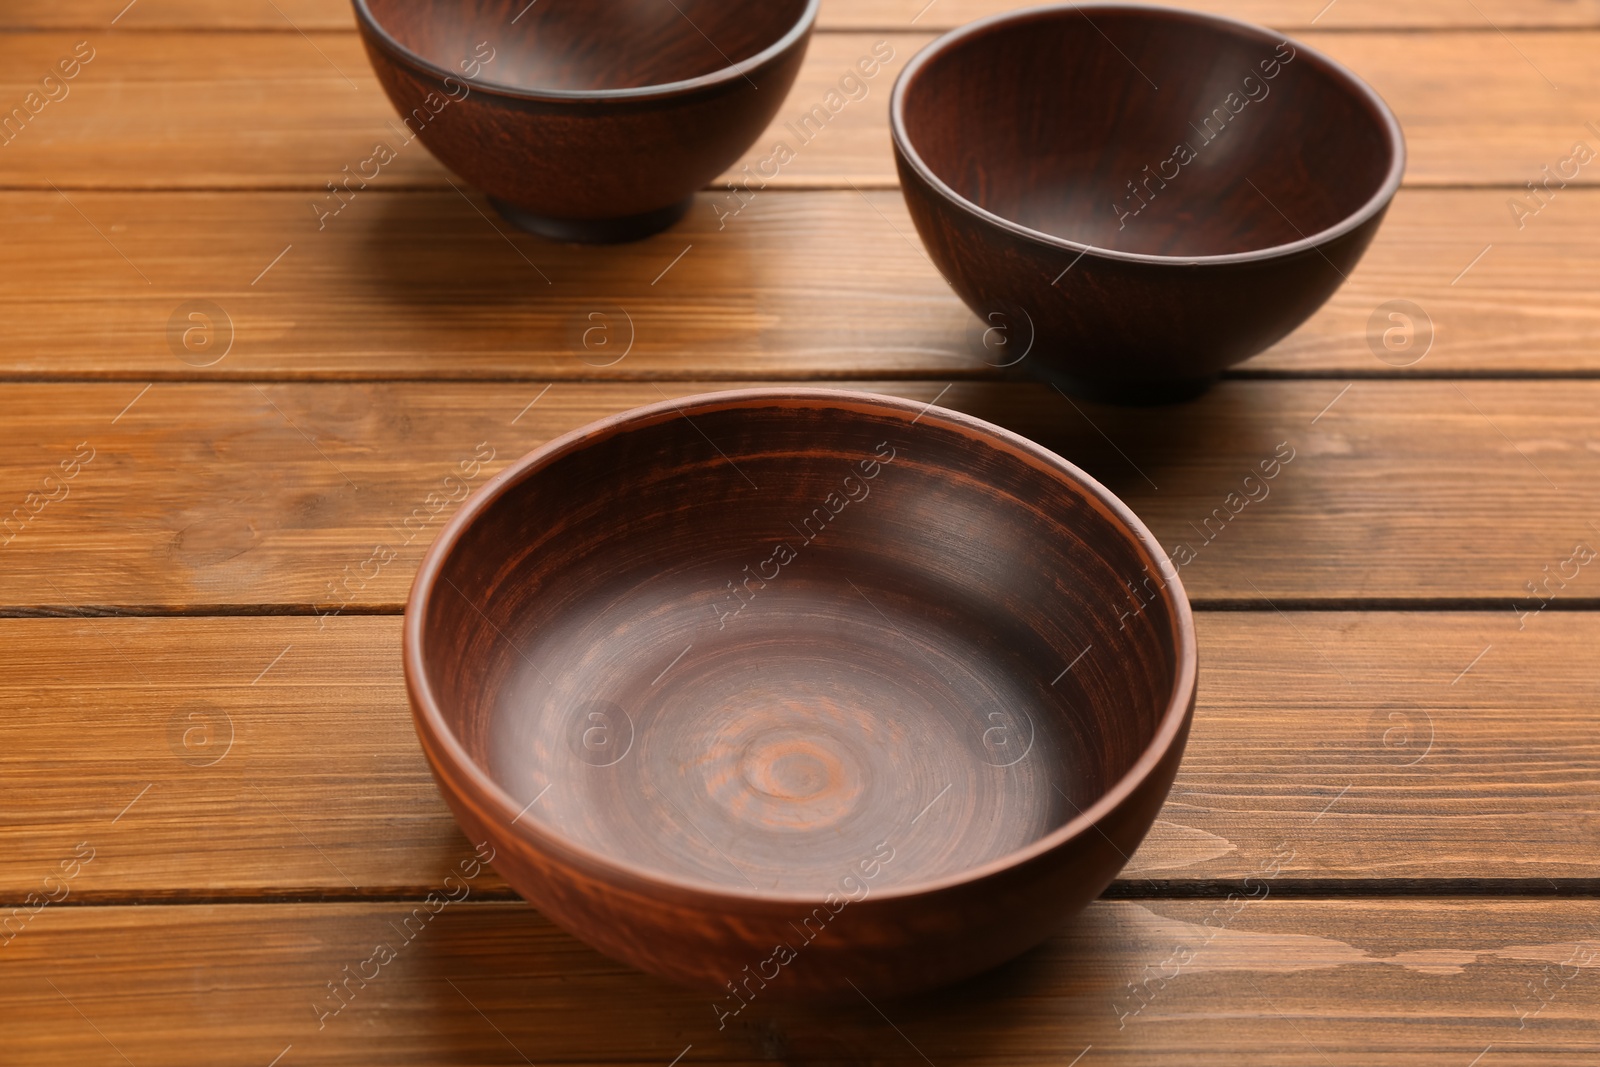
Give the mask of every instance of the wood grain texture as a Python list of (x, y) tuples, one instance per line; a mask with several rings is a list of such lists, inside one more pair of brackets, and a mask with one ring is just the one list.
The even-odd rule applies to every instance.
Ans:
[[(0, 373), (23, 377), (83, 376), (133, 379), (262, 377), (523, 378), (538, 382), (575, 378), (996, 376), (1004, 360), (984, 346), (981, 327), (927, 260), (898, 191), (813, 191), (759, 194), (734, 215), (738, 200), (707, 193), (676, 229), (636, 245), (599, 249), (559, 245), (512, 232), (482, 200), (453, 192), (374, 192), (355, 199), (321, 226), (309, 195), (292, 193), (183, 194), (17, 192), (0, 194), (0, 269), (11, 282), (0, 289)], [(1600, 286), (1600, 191), (1568, 189), (1518, 230), (1504, 190), (1401, 190), (1366, 256), (1320, 313), (1245, 367), (1246, 372), (1375, 375), (1600, 373), (1592, 295)], [(1419, 307), (1410, 349), (1385, 349), (1386, 303), (1407, 299)]]
[[(95, 57), (69, 84), (66, 98), (46, 105), (6, 147), (6, 186), (33, 188), (292, 188), (319, 191), (372, 158), (375, 142), (388, 143), (397, 157), (383, 166), (373, 185), (444, 185), (446, 173), (418, 143), (405, 145), (405, 132), (379, 88), (353, 33), (265, 34), (151, 32), (94, 36)], [(1520, 188), (1569, 156), (1577, 140), (1600, 149), (1600, 138), (1584, 124), (1600, 121), (1600, 68), (1591, 62), (1600, 31), (1527, 32), (1511, 40), (1489, 28), (1443, 34), (1371, 32), (1298, 35), (1366, 78), (1394, 109), (1407, 135), (1409, 184), (1499, 183)], [(779, 140), (794, 152), (768, 187), (893, 185), (894, 171), (887, 131), (887, 93), (899, 66), (932, 37), (929, 33), (819, 34), (777, 119), (726, 180), (773, 157)], [(82, 35), (55, 32), (0, 34), (6, 108), (19, 104)], [(880, 39), (895, 51), (893, 60), (837, 111), (808, 143), (786, 128), (821, 105)], [(1596, 184), (1600, 168), (1580, 167), (1572, 184)]]
[(280, 1055), (284, 1064), (662, 1064), (681, 1062), (818, 1064), (1088, 1062), (1147, 1065), (1373, 1063), (1461, 1067), (1493, 1045), (1494, 1063), (1583, 1062), (1600, 1006), (1600, 961), (1592, 906), (1580, 901), (1178, 901), (1097, 903), (1052, 940), (1010, 966), (946, 991), (914, 1000), (804, 1008), (776, 1006), (760, 995), (720, 1023), (710, 998), (621, 969), (556, 930), (525, 905), (472, 902), (470, 897), (436, 910), (410, 902), (341, 905), (47, 909), (0, 956), (0, 990), (16, 1011), (7, 1031), (8, 1061), (21, 1067), (68, 1062), (260, 1067)]
[[(1600, 20), (1600, 6), (1589, 0), (1479, 0), (1475, 8), (1447, 0), (1420, 0), (1402, 5), (1375, 0), (1343, 0), (1326, 7), (1285, 0), (1171, 0), (1171, 6), (1202, 10), (1285, 29), (1409, 28), (1414, 29), (1481, 29), (1490, 23), (1507, 30), (1523, 27), (1590, 27)], [(213, 0), (139, 0), (130, 7), (125, 0), (14, 0), (0, 16), (0, 29), (103, 29), (127, 7), (115, 25), (122, 30), (227, 29), (281, 32), (348, 29), (353, 25), (347, 0), (241, 0), (221, 6)], [(824, 0), (818, 27), (827, 30), (916, 29), (938, 31), (1024, 4), (1012, 0), (853, 0)]]
[[(1172, 9), (1093, 4), (1030, 9), (938, 41), (908, 63), (891, 120), (902, 186), (916, 203), (933, 198), (935, 181), (969, 203), (1012, 223), (1089, 248), (1088, 258), (1104, 253), (1176, 258), (1255, 255), (1382, 212), (1403, 170), (1401, 136), (1385, 107), (1345, 72), (1267, 30)], [(1233, 112), (1218, 86), (1237, 83)]]
[[(291, 188), (316, 191), (338, 205), (327, 185), (365, 174), (372, 188), (421, 185), (447, 189), (453, 177), (400, 122), (354, 33), (161, 33), (94, 35), (93, 57), (66, 86), (65, 99), (48, 104), (5, 146), (4, 185), (15, 187), (212, 188)], [(787, 138), (798, 157), (782, 167), (772, 187), (862, 182), (881, 186), (893, 183), (886, 115), (888, 90), (899, 67), (928, 34), (822, 34), (812, 41), (794, 88), (745, 160), (731, 167), (727, 179), (771, 156), (775, 140)], [(17, 105), (84, 36), (58, 33), (0, 33), (0, 100)], [(864, 84), (865, 96), (845, 106), (810, 146), (782, 129), (821, 102), (881, 39), (891, 60)], [(438, 131), (476, 98), (446, 105), (430, 123)], [(374, 153), (380, 143), (391, 153)]]
[[(6, 499), (0, 609), (97, 607), (131, 610), (266, 606), (302, 611), (398, 609), (422, 548), (468, 488), (542, 441), (623, 409), (737, 383), (450, 385), (370, 384), (13, 384), (0, 395), (0, 490)], [(1152, 420), (1147, 410), (1097, 406), (1037, 385), (865, 383), (872, 389), (945, 404), (1011, 428), (1078, 463), (1130, 504), (1173, 555), (1191, 597), (1264, 607), (1263, 598), (1487, 598), (1504, 613), (1559, 570), (1578, 544), (1597, 537), (1600, 383), (1231, 381)], [(1565, 598), (1593, 598), (1588, 571), (1573, 563)], [(482, 472), (466, 484), (444, 480), (477, 455)]]
[[(1592, 163), (1535, 213), (1523, 186), (1600, 137), (1600, 0), (1182, 0), (1292, 31), (1351, 65), (1397, 108), (1412, 151), (1408, 182), (1354, 277), (1305, 326), (1244, 367), (1245, 375), (1323, 374), (1323, 382), (1234, 381), (1189, 408), (1118, 413), (1013, 386), (956, 384), (942, 400), (1040, 435), (1127, 497), (1166, 542), (1200, 545), (1182, 573), (1191, 592), (1257, 610), (1200, 612), (1202, 675), (1195, 729), (1174, 795), (1112, 893), (1158, 898), (1097, 903), (1065, 934), (996, 975), (918, 1002), (808, 1012), (754, 1003), (721, 1029), (708, 1001), (620, 968), (556, 931), (486, 871), (434, 920), (425, 899), (473, 855), (425, 769), (399, 683), (399, 620), (354, 614), (397, 609), (420, 552), (460, 498), (444, 477), (493, 449), (486, 473), (561, 430), (660, 396), (653, 385), (579, 385), (578, 377), (672, 378), (671, 396), (695, 379), (928, 378), (887, 388), (931, 401), (949, 380), (992, 376), (967, 314), (920, 252), (894, 183), (885, 119), (891, 68), (743, 208), (723, 180), (674, 232), (603, 258), (496, 233), (415, 143), (319, 232), (313, 203), (397, 123), (359, 49), (347, 0), (9, 0), (0, 11), (0, 108), (15, 108), (80, 40), (97, 56), (0, 154), (0, 377), (122, 378), (121, 382), (0, 387), (0, 609), (82, 611), (106, 606), (324, 612), (328, 617), (1, 619), (0, 875), (0, 1061), (22, 1064), (573, 1063), (1056, 1063), (1471, 1064), (1588, 1062), (1600, 1007), (1593, 900), (1286, 900), (1295, 894), (1595, 891), (1600, 792), (1592, 653), (1600, 628), (1589, 566), (1560, 579), (1595, 530), (1595, 382), (1371, 383), (1370, 375), (1595, 375), (1600, 196)], [(811, 59), (752, 164), (880, 38), (903, 60), (938, 30), (1015, 5), (1005, 0), (825, 0)], [(1418, 304), (1434, 342), (1419, 364), (1373, 350), (1398, 299)], [(1232, 515), (1227, 495), (1283, 440), (1298, 448), (1262, 498)], [(381, 940), (400, 954), (319, 1030), (330, 988), (369, 961)], [(476, 385), (278, 385), (268, 378), (499, 378)], [(1446, 598), (1480, 611), (1380, 612), (1395, 596)], [(1191, 530), (1221, 507), (1227, 535), (1202, 544)], [(1326, 597), (1364, 611), (1300, 611)]]
[[(1369, 245), (1404, 175), (1402, 131), (1386, 106), (1345, 70), (1264, 30), (1192, 13), (1109, 4), (1034, 9), (941, 39), (908, 62), (891, 103), (892, 139), (902, 191), (930, 258), (979, 319), (1021, 335), (1003, 348), (1091, 394), (1136, 403), (1188, 399), (1227, 368), (1264, 351), (1308, 319), (1346, 279)], [(1246, 98), (1233, 93), (1239, 114), (1221, 105), (1197, 123), (1190, 116), (1241, 70)]]
[[(489, 195), (501, 214), (520, 228), (559, 240), (605, 244), (638, 239), (669, 227), (688, 211), (694, 194), (740, 157), (774, 119), (799, 72), (818, 9), (817, 0), (780, 0), (745, 10), (692, 0), (643, 8), (635, 4), (531, 7), (506, 0), (434, 7), (382, 0), (357, 0), (362, 38), (375, 73), (407, 128), (450, 170)], [(342, 184), (346, 196), (376, 177), (394, 154), (380, 153), (376, 162)], [(613, 94), (633, 91), (648, 95), (623, 99)], [(463, 83), (462, 72), (483, 82)]]
[[(719, 77), (731, 67), (746, 62), (797, 32), (793, 44), (800, 44), (813, 21), (808, 0), (786, 0), (743, 11), (704, 0), (647, 5), (598, 3), (577, 7), (541, 8), (512, 0), (475, 0), (425, 7), (394, 0), (354, 0), (358, 24), (391, 60), (410, 63), (419, 58), (446, 72), (459, 73), (458, 60), (492, 34), (504, 42), (496, 50), (484, 49), (481, 76), (488, 82), (536, 93), (548, 90), (586, 94)], [(725, 113), (714, 117), (726, 122), (734, 117)], [(787, 91), (784, 85), (773, 85), (778, 95)]]
[[(1449, 0), (1420, 0), (1404, 4), (1386, 4), (1376, 0), (1342, 0), (1332, 5), (1305, 4), (1290, 0), (1169, 0), (1167, 5), (1231, 17), (1293, 31), (1375, 28), (1441, 29), (1482, 29), (1491, 22), (1504, 29), (1541, 26), (1593, 27), (1600, 18), (1600, 9), (1587, 2), (1566, 3), (1559, 0), (1477, 0), (1477, 9), (1459, 6)], [(994, 13), (1032, 5), (1018, 0), (916, 0), (833, 0), (832, 4), (825, 1), (819, 23), (831, 29), (915, 27), (930, 30), (949, 29)]]
[[(10, 651), (0, 696), (11, 710), (0, 726), (0, 772), (13, 798), (0, 817), (0, 920), (84, 840), (98, 851), (71, 886), (72, 902), (415, 894), (437, 887), (471, 848), (446, 809), (417, 744), (403, 687), (397, 617), (0, 620), (0, 642)], [(1390, 880), (1461, 885), (1515, 883), (1532, 890), (1600, 885), (1600, 861), (1591, 845), (1600, 826), (1600, 750), (1592, 726), (1594, 614), (1550, 610), (1518, 624), (1506, 613), (1199, 612), (1201, 672), (1195, 724), (1169, 801), (1114, 892), (1222, 882), (1237, 888), (1279, 856), (1277, 883), (1329, 891)], [(504, 883), (486, 876), (478, 893), (505, 896)]]

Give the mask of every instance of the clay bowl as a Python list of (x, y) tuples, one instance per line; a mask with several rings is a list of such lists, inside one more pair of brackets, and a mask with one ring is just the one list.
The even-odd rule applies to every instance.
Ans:
[(981, 20), (937, 39), (908, 63), (891, 96), (891, 126), (901, 182), (911, 215), (932, 258), (957, 293), (988, 325), (987, 339), (1005, 338), (1008, 364), (1028, 354), (1036, 371), (1094, 396), (1129, 402), (1155, 402), (1195, 394), (1225, 368), (1263, 350), (1309, 317), (1343, 281), (1370, 242), (1402, 177), (1405, 144), (1397, 120), (1376, 93), (1350, 71), (1315, 50), (1244, 22), (1174, 9), (1118, 4), (1038, 7)]
[(618, 961), (713, 991), (720, 1017), (752, 999), (901, 994), (976, 973), (1028, 949), (1106, 887), (1162, 807), (1183, 750), (1195, 694), (1196, 650), (1188, 602), (1153, 536), (1123, 504), (1070, 463), (1015, 434), (956, 412), (867, 393), (796, 389), (718, 393), (629, 411), (564, 436), (518, 461), (466, 502), (424, 559), (405, 614), (404, 664), (420, 740), (446, 798), (472, 843), (489, 842), (503, 877), (553, 921)]
[(766, 127), (784, 100), (801, 65), (820, 0), (765, 0), (758, 4), (730, 4), (720, 0), (591, 0), (529, 4), (526, 0), (352, 0), (372, 66), (409, 130), (455, 173), (487, 192), (500, 213), (519, 227), (562, 241), (603, 242), (637, 239), (672, 225), (688, 211), (693, 194), (737, 160)]

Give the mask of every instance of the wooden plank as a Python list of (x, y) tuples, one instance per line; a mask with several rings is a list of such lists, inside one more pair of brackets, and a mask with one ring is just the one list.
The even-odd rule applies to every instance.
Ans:
[(354, 21), (349, 0), (146, 0), (45, 0), (13, 0), (0, 17), (0, 30), (105, 30), (114, 26), (118, 31), (157, 30), (205, 30), (308, 31), (353, 29)]
[[(415, 904), (48, 909), (0, 955), (0, 987), (8, 1003), (7, 1061), (20, 1067), (67, 1062), (261, 1067), (280, 1055), (282, 1064), (667, 1063), (959, 1063), (1208, 1064), (1394, 1064), (1460, 1067), (1479, 1057), (1492, 1064), (1583, 1062), (1600, 1008), (1600, 951), (1591, 904), (1584, 901), (1292, 901), (1261, 899), (1097, 903), (1043, 947), (988, 976), (916, 1000), (807, 1007), (776, 1003), (760, 993), (720, 1027), (713, 996), (626, 972), (556, 930), (525, 905), (473, 903), (470, 897), (402, 928)], [(849, 912), (840, 915), (828, 936), (848, 936)]]
[[(372, 72), (356, 34), (158, 32), (98, 35), (90, 44), (94, 56), (68, 85), (66, 98), (45, 106), (4, 148), (7, 166), (1, 182), (12, 188), (292, 188), (327, 193), (326, 184), (358, 171), (381, 141), (395, 153), (371, 185), (446, 187), (447, 173), (401, 123)], [(774, 139), (787, 136), (799, 153), (774, 186), (842, 185), (851, 179), (880, 186), (894, 182), (887, 133), (887, 98), (892, 81), (910, 54), (931, 38), (926, 34), (829, 34), (815, 37), (791, 96), (768, 133), (758, 139), (749, 159), (752, 164), (770, 154)], [(0, 33), (0, 101), (21, 102), (82, 37), (59, 33)], [(889, 40), (896, 57), (868, 82), (866, 95), (848, 106), (809, 147), (782, 128), (817, 104), (878, 40)]]
[[(1375, 241), (1355, 271), (1322, 311), (1284, 340), (1241, 368), (1278, 373), (1521, 374), (1594, 372), (1600, 365), (1594, 339), (1600, 277), (1600, 199), (1592, 190), (1566, 189), (1533, 216), (1519, 215), (1510, 204), (1526, 202), (1506, 189), (1402, 191), (1396, 198)], [(1385, 341), (1387, 330), (1410, 331)]]
[[(1334, 4), (1307, 4), (1286, 0), (1171, 0), (1168, 6), (1208, 12), (1292, 31), (1383, 28), (1400, 29), (1483, 29), (1491, 23), (1502, 28), (1566, 26), (1589, 28), (1600, 22), (1600, 9), (1590, 0), (1566, 3), (1549, 0), (1475, 0), (1477, 10), (1448, 0), (1417, 0), (1403, 4), (1384, 3), (1379, 0), (1341, 0)], [(824, 0), (821, 24), (836, 29), (899, 29), (914, 26), (930, 30), (948, 29), (999, 12), (1032, 5), (1024, 0), (912, 0)]]
[[(514, 243), (479, 213), (488, 206), (448, 191), (363, 194), (321, 229), (306, 194), (72, 194), (72, 205), (56, 192), (0, 194), (0, 223), (13, 238), (0, 247), (0, 272), (16, 280), (0, 294), (0, 365), (5, 373), (185, 376), (644, 378), (753, 374), (803, 378), (997, 373), (966, 335), (972, 319), (922, 253), (898, 191), (765, 193), (734, 217), (718, 222), (719, 197), (707, 194), (685, 223), (646, 242), (606, 247), (561, 245), (518, 234)], [(188, 315), (200, 299), (215, 305), (216, 341), (183, 345)]]
[[(462, 460), (493, 452), (481, 477), (551, 437), (622, 409), (737, 383), (392, 384), (16, 383), (0, 392), (0, 492), (9, 521), (0, 581), (0, 609), (210, 610), (269, 605), (275, 610), (398, 610), (423, 543), (433, 537), (404, 527)], [(1203, 601), (1486, 598), (1510, 620), (1512, 603), (1597, 536), (1600, 383), (1227, 381), (1196, 402), (1155, 412), (1072, 401), (1043, 385), (862, 382), (863, 386), (958, 408), (1011, 427), (1080, 463), (1143, 515), (1179, 563), (1188, 592)], [(382, 545), (407, 551), (369, 581), (329, 593)], [(1275, 455), (1293, 457), (1270, 484), (1244, 480)], [(1595, 598), (1587, 572), (1575, 565), (1564, 598)]]
[[(278, 31), (346, 29), (353, 24), (348, 0), (258, 0), (136, 0), (131, 6), (124, 0), (12, 0), (0, 18), (0, 29), (105, 29), (114, 18), (119, 30), (221, 29)], [(1404, 28), (1409, 29), (1482, 28), (1491, 23), (1502, 28), (1571, 26), (1590, 27), (1600, 20), (1600, 7), (1591, 0), (1478, 0), (1477, 9), (1446, 0), (1417, 0), (1403, 5), (1371, 0), (1343, 0), (1318, 10), (1316, 5), (1275, 0), (1174, 0), (1172, 6), (1212, 12), (1286, 29)], [(1012, 0), (824, 0), (818, 22), (819, 30), (941, 30), (1022, 5)]]
[[(469, 847), (439, 797), (414, 736), (401, 678), (398, 618), (273, 618), (0, 620), (8, 667), (0, 681), (0, 773), (10, 798), (0, 819), (0, 922), (78, 842), (89, 840), (97, 853), (69, 891), (73, 902), (422, 894), (439, 884)], [(1196, 721), (1179, 777), (1161, 818), (1122, 875), (1121, 893), (1200, 883), (1238, 885), (1277, 858), (1276, 886), (1332, 891), (1386, 879), (1459, 886), (1514, 883), (1532, 889), (1600, 885), (1600, 743), (1593, 730), (1591, 649), (1600, 638), (1600, 616), (1550, 611), (1519, 630), (1509, 613), (1200, 613), (1202, 672)], [(479, 894), (510, 892), (491, 876)]]
[[(373, 155), (374, 143), (384, 141), (397, 153), (373, 184), (444, 186), (445, 172), (419, 144), (408, 145), (353, 33), (265, 34), (152, 32), (95, 37), (95, 57), (71, 83), (68, 97), (45, 106), (8, 146), (5, 182), (9, 187), (124, 188), (292, 188), (316, 190)], [(1488, 29), (1428, 35), (1402, 32), (1308, 33), (1301, 36), (1350, 65), (1391, 102), (1407, 132), (1411, 185), (1500, 183), (1520, 188), (1566, 158), (1575, 142), (1600, 143), (1585, 123), (1600, 122), (1600, 67), (1592, 63), (1600, 31), (1526, 32), (1513, 39)], [(793, 94), (744, 162), (765, 160), (781, 139), (797, 153), (772, 183), (773, 187), (893, 185), (886, 102), (892, 79), (906, 59), (931, 38), (926, 33), (826, 33), (815, 38)], [(0, 34), (0, 100), (20, 101), (80, 37), (68, 33)], [(880, 38), (894, 47), (895, 59), (869, 83), (866, 97), (845, 107), (811, 143), (803, 144), (785, 127), (815, 106)], [(1580, 168), (1574, 184), (1600, 182), (1600, 167)]]
[[(0, 273), (12, 280), (0, 293), (0, 373), (22, 377), (95, 376), (138, 380), (184, 377), (586, 378), (999, 376), (970, 315), (926, 259), (898, 191), (811, 191), (761, 194), (731, 218), (724, 199), (708, 193), (683, 225), (642, 243), (606, 248), (560, 245), (518, 234), (513, 242), (478, 213), (485, 205), (450, 192), (375, 192), (359, 197), (321, 228), (304, 193), (181, 194), (16, 192), (0, 194)], [(1600, 279), (1600, 190), (1570, 189), (1517, 230), (1503, 190), (1402, 190), (1372, 249), (1322, 313), (1242, 369), (1254, 373), (1329, 375), (1596, 373), (1600, 364), (1592, 330)], [(1383, 344), (1393, 300), (1417, 306), (1412, 348), (1390, 351)], [(197, 309), (216, 323), (210, 334), (187, 318)]]
[[(880, 37), (898, 58), (745, 210), (710, 190), (684, 226), (625, 249), (573, 249), (501, 234), (419, 145), (407, 146), (371, 189), (319, 229), (313, 195), (394, 128), (339, 0), (11, 0), (0, 17), (0, 101), (18, 102), (81, 39), (97, 58), (0, 156), (0, 535), (0, 782), (0, 996), (8, 1006), (0, 1059), (9, 1063), (915, 1063), (1541, 1063), (1581, 1061), (1600, 1015), (1600, 929), (1590, 899), (1529, 900), (1527, 893), (1596, 891), (1600, 782), (1591, 667), (1600, 613), (1574, 544), (1596, 544), (1599, 382), (1369, 381), (1373, 377), (1592, 375), (1600, 199), (1592, 166), (1533, 215), (1511, 197), (1580, 141), (1600, 146), (1600, 0), (1180, 1), (1286, 27), (1351, 64), (1394, 103), (1411, 141), (1409, 180), (1368, 260), (1320, 315), (1198, 403), (1153, 411), (1111, 409), (992, 379), (965, 312), (920, 253), (894, 185), (883, 114), (892, 76), (931, 34), (1013, 0), (828, 0), (805, 73), (753, 162)], [(1203, 672), (1194, 734), (1172, 799), (1111, 895), (1038, 952), (988, 978), (909, 1003), (796, 1009), (760, 1000), (720, 1029), (709, 999), (625, 971), (552, 928), (487, 870), (412, 941), (403, 923), (471, 855), (420, 759), (401, 686), (395, 616), (411, 574), (452, 505), (429, 504), (462, 458), (493, 452), (474, 483), (552, 435), (621, 408), (749, 379), (845, 378), (1000, 420), (1081, 462), (1148, 518), (1199, 599)], [(1418, 304), (1433, 344), (1417, 364), (1377, 343), (1398, 300)], [(1296, 450), (1264, 498), (1245, 503), (1243, 477), (1284, 443)], [(343, 1005), (327, 997), (381, 942), (399, 951)], [(227, 613), (173, 618), (4, 618), (82, 610)], [(1523, 893), (1522, 900), (1357, 897), (1352, 894)]]

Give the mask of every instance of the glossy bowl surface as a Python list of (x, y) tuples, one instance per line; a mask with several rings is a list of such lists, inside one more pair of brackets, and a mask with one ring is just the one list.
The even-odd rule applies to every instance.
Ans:
[(1005, 333), (1013, 361), (1024, 348), (1037, 369), (1093, 392), (1134, 401), (1186, 394), (1281, 338), (1313, 313), (1342, 282), (1367, 246), (1402, 178), (1405, 154), (1400, 125), (1375, 92), (1346, 68), (1305, 45), (1248, 23), (1187, 11), (1127, 3), (1037, 7), (980, 20), (937, 39), (908, 63), (891, 96), (891, 126), (902, 185), (915, 223), (935, 263), (975, 313)]
[(1173, 780), (1193, 707), (1196, 665), (1192, 618), (1175, 574), (1144, 525), (1105, 489), (1058, 456), (996, 426), (931, 405), (861, 393), (792, 388), (710, 394), (615, 415), (549, 443), (503, 472), (467, 502), (424, 559), (406, 612), (405, 667), (419, 735), (446, 798), (473, 842), (490, 841), (499, 873), (554, 921), (618, 960), (726, 995), (756, 973), (764, 996), (803, 997), (907, 992), (973, 974), (1026, 950), (1104, 889), (1149, 828)]
[(740, 157), (778, 112), (803, 59), (820, 0), (765, 0), (761, 4), (735, 5), (716, 0), (585, 0), (581, 3), (515, 0), (352, 0), (368, 55), (409, 136), (417, 136), (451, 169), (487, 192), (502, 214), (523, 228), (560, 240), (599, 242), (637, 239), (672, 224), (686, 212), (693, 195)]

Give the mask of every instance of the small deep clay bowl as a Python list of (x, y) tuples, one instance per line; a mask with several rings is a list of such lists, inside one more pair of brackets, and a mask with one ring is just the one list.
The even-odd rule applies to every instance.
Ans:
[(1167, 8), (1117, 4), (1038, 7), (981, 20), (937, 39), (908, 63), (891, 96), (891, 126), (901, 182), (911, 215), (933, 261), (985, 326), (996, 366), (1029, 360), (1037, 372), (1100, 398), (1137, 403), (1183, 398), (1201, 391), (1220, 371), (1263, 350), (1309, 317), (1337, 288), (1368, 246), (1403, 175), (1405, 146), (1399, 124), (1379, 95), (1346, 68), (1308, 47), (1244, 22)]
[(694, 194), (741, 156), (777, 113), (802, 63), (820, 0), (772, 0), (743, 4), (712, 0), (352, 0), (372, 66), (406, 125), (447, 167), (486, 192), (502, 215), (523, 229), (562, 241), (607, 242), (637, 239), (670, 226), (687, 212)]
[(558, 438), (514, 464), (465, 503), (424, 559), (406, 610), (403, 659), (420, 740), (447, 801), (473, 843), (488, 841), (503, 877), (554, 922), (618, 961), (711, 991), (720, 1019), (753, 999), (903, 994), (979, 972), (1034, 946), (1106, 887), (1147, 831), (1167, 795), (1184, 746), (1196, 691), (1196, 648), (1189, 605), (1156, 540), (1126, 506), (1069, 462), (1010, 432), (957, 412), (874, 394), (797, 389), (710, 394), (629, 411)]

